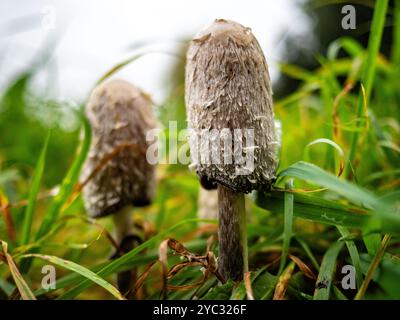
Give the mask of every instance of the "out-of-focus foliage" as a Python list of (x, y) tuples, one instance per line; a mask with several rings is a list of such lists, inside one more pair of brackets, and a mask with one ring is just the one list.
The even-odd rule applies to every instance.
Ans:
[[(94, 221), (87, 218), (79, 194), (77, 175), (90, 135), (75, 106), (37, 96), (28, 88), (35, 71), (28, 71), (11, 81), (0, 102), (0, 239), (4, 241), (0, 257), (0, 298), (18, 297), (18, 292), (25, 298), (32, 298), (30, 291), (38, 298), (67, 298), (98, 299), (121, 298), (114, 286), (116, 272), (137, 266), (142, 278), (135, 295), (139, 298), (156, 299), (165, 296), (169, 299), (244, 299), (252, 295), (257, 299), (399, 299), (400, 291), (395, 280), (400, 270), (399, 242), (400, 228), (399, 212), (400, 178), (400, 2), (393, 5), (386, 0), (379, 0), (362, 9), (362, 27), (373, 25), (374, 31), (359, 41), (351, 34), (332, 38), (319, 36), (330, 41), (321, 45), (318, 54), (305, 54), (314, 65), (311, 69), (287, 61), (281, 65), (282, 73), (297, 81), (295, 86), (275, 98), (275, 114), (282, 124), (282, 144), (280, 154), (279, 178), (272, 191), (262, 190), (247, 197), (249, 255), (251, 275), (246, 283), (242, 282), (235, 286), (230, 282), (221, 285), (205, 263), (211, 254), (218, 256), (217, 242), (210, 235), (216, 236), (216, 224), (197, 220), (199, 183), (197, 177), (183, 165), (159, 165), (157, 197), (150, 207), (133, 209), (136, 225), (143, 240), (143, 244), (112, 262), (108, 258), (113, 247), (108, 236), (111, 231), (110, 218)], [(178, 129), (186, 128), (184, 101), (184, 60), (180, 60), (166, 82), (171, 91), (164, 105), (154, 107), (167, 136), (169, 121), (177, 119)], [(50, 262), (57, 266), (57, 289), (48, 291), (41, 288), (41, 266)], [(342, 265), (352, 264), (357, 272), (357, 290), (345, 290), (340, 286)], [(322, 6), (322, 0), (313, 4), (340, 23), (336, 6)], [(159, 250), (169, 252), (177, 254), (159, 257)], [(42, 147), (50, 130), (48, 149)], [(391, 21), (394, 25), (389, 31), (383, 27)], [(23, 278), (17, 291), (14, 283)], [(35, 203), (36, 185), (41, 179)], [(166, 271), (171, 271), (165, 287)], [(30, 269), (26, 261), (33, 262)], [(42, 164), (44, 169), (40, 180)]]

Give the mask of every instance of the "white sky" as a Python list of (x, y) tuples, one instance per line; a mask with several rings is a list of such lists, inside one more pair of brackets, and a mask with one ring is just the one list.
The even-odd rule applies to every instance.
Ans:
[[(57, 46), (52, 59), (37, 77), (35, 84), (35, 90), (43, 89), (48, 94), (61, 100), (80, 101), (86, 97), (96, 80), (106, 71), (119, 62), (135, 53), (151, 50), (172, 52), (180, 40), (190, 38), (200, 29), (212, 22), (216, 18), (231, 19), (251, 28), (258, 39), (265, 53), (273, 80), (277, 78), (277, 66), (282, 50), (281, 44), (286, 34), (305, 34), (308, 29), (308, 22), (297, 6), (295, 0), (196, 0), (163, 0), (60, 0), (56, 1), (42, 0), (1, 0), (0, 5), (0, 89), (4, 87), (17, 74), (29, 66), (45, 46), (51, 36), (58, 38)], [(175, 58), (171, 55), (157, 53), (146, 55), (119, 72), (117, 76), (131, 81), (152, 95), (155, 101), (160, 103), (164, 97), (167, 74)], [(134, 47), (142, 43), (139, 50)], [(147, 45), (143, 49), (143, 41)]]

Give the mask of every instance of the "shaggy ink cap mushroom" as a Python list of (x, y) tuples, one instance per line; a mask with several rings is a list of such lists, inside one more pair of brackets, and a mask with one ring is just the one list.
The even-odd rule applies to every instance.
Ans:
[[(217, 182), (238, 192), (248, 193), (252, 190), (268, 188), (275, 180), (277, 144), (275, 134), (271, 83), (265, 58), (258, 42), (250, 30), (238, 23), (228, 20), (218, 19), (207, 28), (198, 33), (191, 42), (187, 54), (185, 99), (188, 117), (188, 125), (192, 135), (189, 139), (192, 154), (204, 154), (207, 144), (198, 143), (201, 130), (224, 129), (254, 129), (254, 168), (246, 174), (237, 175), (237, 170), (241, 165), (234, 163), (203, 163), (192, 158), (193, 163), (204, 187), (209, 190), (215, 188)], [(221, 148), (221, 161), (224, 157), (229, 150)], [(246, 152), (244, 143), (242, 152)]]
[[(146, 139), (146, 133), (157, 126), (153, 116), (150, 100), (137, 88), (124, 80), (113, 80), (101, 84), (93, 90), (86, 108), (86, 113), (92, 128), (92, 140), (88, 156), (84, 165), (82, 179), (86, 183), (83, 189), (83, 197), (86, 209), (90, 216), (97, 218), (112, 214), (115, 227), (115, 236), (119, 246), (118, 254), (113, 254), (114, 259), (121, 252), (125, 253), (131, 250), (140, 243), (140, 239), (132, 230), (132, 206), (144, 206), (150, 204), (154, 196), (155, 190), (155, 166), (149, 163), (146, 158), (146, 151), (149, 145)], [(124, 294), (129, 294), (135, 281), (137, 270), (135, 269), (117, 273), (117, 281), (119, 290)]]
[(146, 141), (146, 131), (156, 128), (156, 122), (153, 116), (150, 100), (137, 88), (124, 80), (112, 80), (99, 85), (92, 93), (86, 108), (86, 113), (92, 128), (92, 141), (88, 156), (83, 169), (83, 177), (87, 178), (106, 157), (111, 157), (87, 183), (83, 189), (84, 202), (89, 215), (93, 217), (100, 217), (116, 213), (126, 206), (132, 205), (138, 207), (150, 204), (154, 196), (155, 190), (155, 166), (149, 163), (146, 158), (146, 151), (150, 143)]
[[(188, 121), (192, 166), (195, 167), (201, 183), (205, 189), (218, 188), (219, 243), (218, 270), (225, 279), (240, 281), (248, 270), (248, 261), (245, 204), (244, 194), (256, 189), (268, 189), (275, 180), (277, 141), (276, 143), (271, 83), (265, 58), (261, 49), (251, 30), (235, 22), (219, 19), (198, 34), (190, 43), (187, 54), (185, 82), (185, 99)], [(246, 161), (244, 168), (242, 161), (236, 161), (239, 155), (241, 159), (251, 158), (251, 168)], [(218, 144), (211, 147), (213, 136), (216, 131)], [(250, 146), (245, 135), (250, 130), (252, 134)], [(210, 133), (203, 141), (203, 134), (208, 131)], [(234, 134), (239, 128), (241, 137)], [(239, 142), (239, 149), (235, 146)], [(245, 136), (246, 146), (243, 142)]]

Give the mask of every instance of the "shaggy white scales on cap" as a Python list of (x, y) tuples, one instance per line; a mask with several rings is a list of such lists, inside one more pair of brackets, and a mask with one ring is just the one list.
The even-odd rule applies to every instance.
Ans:
[[(186, 77), (186, 85), (185, 96), (189, 127), (194, 135), (200, 135), (202, 129), (254, 129), (254, 169), (250, 174), (240, 175), (235, 174), (241, 165), (236, 163), (229, 164), (219, 163), (203, 163), (196, 161), (193, 165), (201, 179), (206, 182), (205, 188), (212, 188), (211, 183), (217, 182), (239, 192), (247, 193), (255, 189), (268, 188), (275, 179), (277, 142), (275, 137), (273, 105), (271, 83), (265, 58), (259, 45), (251, 30), (233, 21), (218, 19), (212, 25), (198, 33), (191, 42), (187, 54)], [(197, 144), (193, 136), (189, 140), (192, 154), (204, 154), (203, 147), (209, 147), (205, 144)], [(221, 159), (225, 156), (222, 148)]]

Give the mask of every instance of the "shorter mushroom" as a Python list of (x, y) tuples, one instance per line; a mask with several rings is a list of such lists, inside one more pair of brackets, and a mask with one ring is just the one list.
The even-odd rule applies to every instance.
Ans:
[[(99, 85), (92, 93), (86, 107), (86, 114), (92, 127), (92, 141), (88, 156), (84, 165), (82, 180), (86, 182), (83, 189), (83, 197), (86, 209), (90, 216), (96, 218), (112, 215), (115, 226), (115, 235), (120, 248), (124, 252), (130, 251), (134, 246), (134, 241), (139, 236), (132, 231), (132, 206), (139, 207), (149, 205), (154, 197), (155, 189), (155, 166), (146, 160), (146, 151), (150, 143), (146, 141), (146, 133), (156, 127), (156, 123), (149, 100), (138, 88), (123, 80), (113, 80)], [(126, 293), (131, 287), (131, 272), (123, 272), (118, 275), (118, 287), (122, 293)]]

